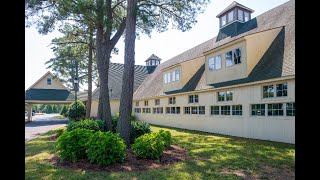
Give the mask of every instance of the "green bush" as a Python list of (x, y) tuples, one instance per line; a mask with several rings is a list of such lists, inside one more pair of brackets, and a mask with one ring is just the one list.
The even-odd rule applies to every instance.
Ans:
[[(101, 127), (102, 121), (100, 120), (95, 120), (88, 119), (84, 120), (76, 121), (73, 120), (69, 121), (69, 122), (67, 126), (67, 131), (71, 131), (78, 128), (91, 130), (96, 131), (103, 131), (103, 128), (101, 130)], [(103, 127), (103, 124), (102, 126)]]
[(135, 139), (143, 135), (151, 132), (151, 129), (149, 124), (145, 122), (141, 121), (131, 121), (131, 129), (130, 138), (130, 142), (133, 143)]
[(115, 114), (117, 115), (112, 116), (112, 132), (115, 133), (116, 133), (117, 129), (116, 131), (117, 127), (117, 124), (119, 120), (119, 113)]
[(100, 131), (104, 131), (104, 121), (100, 120), (95, 120), (99, 127)]
[(69, 119), (74, 120), (79, 120), (85, 117), (86, 112), (86, 108), (82, 101), (76, 100), (78, 101), (74, 102), (69, 106), (68, 111), (68, 115)]
[(164, 144), (166, 148), (170, 146), (172, 143), (173, 142), (171, 134), (169, 131), (160, 130), (158, 133), (164, 142)]
[(57, 137), (59, 137), (66, 131), (63, 129), (57, 129), (56, 132)]
[(78, 160), (86, 158), (86, 151), (87, 147), (86, 145), (91, 135), (93, 135), (93, 131), (85, 129), (76, 129), (72, 131), (67, 131), (62, 134), (57, 140), (57, 143), (56, 148), (61, 159), (61, 160), (65, 160), (78, 161)]
[(161, 138), (159, 133), (150, 133), (141, 136), (136, 139), (135, 140), (133, 146), (132, 144), (132, 149), (135, 154), (139, 157), (141, 158), (154, 159), (159, 159), (163, 152), (165, 148), (165, 143), (162, 138)]
[(120, 162), (124, 161), (126, 153), (126, 146), (124, 140), (120, 138), (119, 134), (115, 134), (109, 131), (108, 132), (104, 132), (98, 131), (93, 134), (90, 138), (88, 142), (87, 156), (91, 163), (95, 163), (101, 165), (108, 165), (112, 164), (116, 162)]
[(67, 117), (67, 115), (68, 107), (65, 105), (64, 105), (60, 113), (60, 115), (64, 115), (63, 116)]

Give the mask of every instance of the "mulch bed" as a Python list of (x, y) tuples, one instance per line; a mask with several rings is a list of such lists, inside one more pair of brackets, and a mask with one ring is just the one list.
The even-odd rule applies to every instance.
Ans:
[(87, 160), (82, 160), (78, 162), (74, 162), (66, 161), (61, 162), (58, 156), (53, 156), (50, 160), (50, 162), (60, 167), (77, 170), (85, 170), (98, 171), (119, 172), (123, 172), (140, 171), (152, 169), (162, 168), (167, 166), (187, 159), (187, 150), (181, 147), (174, 145), (172, 145), (166, 149), (162, 155), (159, 160), (141, 159), (136, 157), (133, 153), (131, 149), (128, 149), (126, 158), (124, 162), (111, 165), (107, 166), (101, 166), (92, 164)]

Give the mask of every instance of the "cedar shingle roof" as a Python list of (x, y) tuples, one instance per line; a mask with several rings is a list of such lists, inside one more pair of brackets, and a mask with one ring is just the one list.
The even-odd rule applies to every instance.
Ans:
[(157, 66), (157, 67), (153, 73), (148, 75), (138, 89), (134, 94), (134, 99), (149, 98), (164, 95), (163, 90), (163, 83), (162, 69), (199, 57), (203, 56), (203, 53), (221, 46), (245, 36), (256, 33), (280, 27), (284, 27), (278, 35), (247, 78), (225, 82), (207, 85), (205, 79), (204, 67), (202, 66), (198, 71), (182, 89), (165, 93), (168, 94), (198, 90), (211, 89), (233, 85), (281, 77), (284, 76), (295, 75), (295, 1), (291, 0), (256, 17), (246, 22), (241, 28), (236, 36), (228, 37), (216, 42), (216, 38), (213, 38), (186, 51), (172, 58)]
[[(110, 63), (109, 70), (109, 74), (108, 85), (110, 89), (112, 89), (111, 94), (109, 90), (109, 93), (110, 99), (120, 99), (122, 87), (122, 81), (124, 68), (124, 64), (114, 63)], [(148, 71), (147, 66), (135, 65), (134, 78), (134, 84), (133, 91), (137, 91), (136, 90), (140, 85), (148, 74)], [(99, 99), (99, 88), (97, 88), (93, 94), (92, 97), (94, 99)]]

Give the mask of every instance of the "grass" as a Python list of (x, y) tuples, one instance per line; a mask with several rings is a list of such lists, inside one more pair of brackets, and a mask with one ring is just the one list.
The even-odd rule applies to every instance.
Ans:
[(49, 159), (53, 156), (55, 152), (54, 148), (55, 142), (45, 139), (56, 132), (56, 130), (51, 131), (33, 140), (26, 142), (25, 149), (25, 179), (244, 179), (243, 175), (235, 173), (224, 173), (226, 169), (231, 172), (242, 172), (246, 175), (252, 176), (261, 179), (265, 179), (270, 176), (260, 166), (267, 166), (279, 172), (284, 172), (289, 170), (295, 172), (295, 149), (294, 145), (267, 141), (263, 141), (212, 134), (202, 132), (186, 130), (156, 126), (152, 126), (152, 131), (159, 131), (160, 129), (169, 130), (173, 136), (174, 144), (185, 147), (188, 151), (189, 159), (166, 168), (146, 171), (120, 173), (98, 172), (75, 170), (71, 170), (59, 168), (49, 163)]

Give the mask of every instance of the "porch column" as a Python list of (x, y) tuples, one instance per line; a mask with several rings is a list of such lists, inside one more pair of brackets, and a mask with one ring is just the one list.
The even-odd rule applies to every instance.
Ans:
[(27, 104), (28, 114), (28, 121), (32, 121), (32, 104), (27, 103), (29, 104)]

